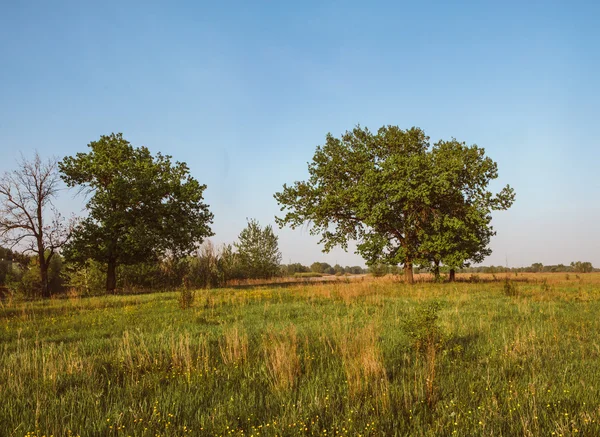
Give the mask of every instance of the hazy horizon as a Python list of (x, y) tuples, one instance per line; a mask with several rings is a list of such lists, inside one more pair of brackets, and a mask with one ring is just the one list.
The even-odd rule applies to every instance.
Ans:
[[(126, 3), (33, 2), (4, 4), (0, 16), (0, 54), (4, 62), (0, 74), (0, 171), (12, 169), (20, 153), (30, 157), (36, 149), (43, 157), (73, 155), (104, 134), (120, 132), (135, 146), (143, 145), (188, 163), (193, 176), (208, 187), (204, 197), (214, 215), (213, 243), (232, 243), (250, 218), (255, 218), (263, 225), (272, 224), (279, 238), (284, 263), (322, 261), (344, 265), (365, 265), (361, 257), (338, 249), (325, 255), (307, 230), (278, 229), (273, 220), (280, 210), (273, 196), (286, 183), (307, 179), (307, 163), (328, 132), (337, 136), (359, 124), (374, 130), (386, 124), (422, 128), (434, 141), (453, 138), (486, 148), (487, 155), (498, 162), (500, 176), (492, 188), (510, 184), (516, 191), (516, 202), (509, 210), (494, 214), (493, 254), (484, 261), (484, 265), (528, 266), (538, 261), (546, 265), (582, 260), (600, 267), (600, 206), (597, 201), (600, 179), (595, 168), (600, 158), (600, 144), (592, 128), (600, 111), (600, 82), (596, 79), (600, 58), (597, 48), (600, 37), (595, 21), (600, 14), (600, 5), (584, 3), (505, 4), (452, 4), (430, 2), (413, 5), (319, 2), (261, 5), (180, 3), (176, 6), (156, 3)], [(63, 211), (79, 212), (82, 202), (65, 193), (57, 202)]]

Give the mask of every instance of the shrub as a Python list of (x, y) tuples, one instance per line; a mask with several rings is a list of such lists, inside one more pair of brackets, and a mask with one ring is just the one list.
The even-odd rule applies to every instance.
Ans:
[(417, 355), (423, 358), (425, 381), (426, 396), (427, 404), (431, 407), (437, 400), (436, 370), (437, 360), (437, 354), (445, 345), (447, 338), (438, 322), (438, 314), (441, 304), (434, 301), (417, 309), (415, 313), (405, 319), (403, 323), (403, 328), (411, 340), (411, 344)]
[(187, 309), (191, 307), (194, 301), (194, 294), (191, 290), (186, 288), (182, 288), (179, 293), (178, 302), (180, 308), (183, 309)]
[(519, 291), (517, 285), (513, 282), (506, 278), (504, 282), (503, 290), (505, 295), (511, 297), (515, 297), (519, 295)]

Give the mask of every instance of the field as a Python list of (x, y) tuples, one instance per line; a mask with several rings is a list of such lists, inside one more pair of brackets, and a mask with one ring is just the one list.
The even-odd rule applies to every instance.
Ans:
[(326, 283), (282, 284), (196, 291), (192, 306), (181, 310), (179, 293), (59, 299), (29, 302), (2, 302), (0, 309), (0, 436), (179, 436), (190, 435), (281, 436), (480, 435), (600, 435), (600, 274), (560, 274), (511, 274), (509, 284), (504, 277), (472, 277), (473, 281), (441, 284), (422, 282), (410, 287), (390, 277)]

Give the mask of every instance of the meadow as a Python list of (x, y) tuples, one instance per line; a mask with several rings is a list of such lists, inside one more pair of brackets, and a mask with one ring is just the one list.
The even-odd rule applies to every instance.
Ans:
[(120, 296), (84, 297), (31, 301), (2, 301), (0, 308), (0, 436), (293, 436), (297, 435), (346, 436), (416, 435), (437, 436), (600, 435), (600, 274), (538, 274), (459, 276), (459, 282), (438, 284), (422, 280), (411, 287), (392, 276), (322, 283), (276, 284), (195, 291), (192, 304), (183, 310), (180, 292)]

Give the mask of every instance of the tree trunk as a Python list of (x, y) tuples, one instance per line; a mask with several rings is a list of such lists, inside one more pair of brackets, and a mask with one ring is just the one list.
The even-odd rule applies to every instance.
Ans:
[(450, 269), (449, 277), (449, 281), (452, 282), (456, 281), (455, 280), (455, 269)]
[(116, 270), (117, 264), (115, 259), (109, 259), (108, 264), (107, 274), (106, 291), (110, 293), (114, 292), (116, 288)]
[(406, 262), (404, 265), (404, 271), (405, 279), (406, 283), (410, 284), (414, 284), (413, 267), (412, 262)]

